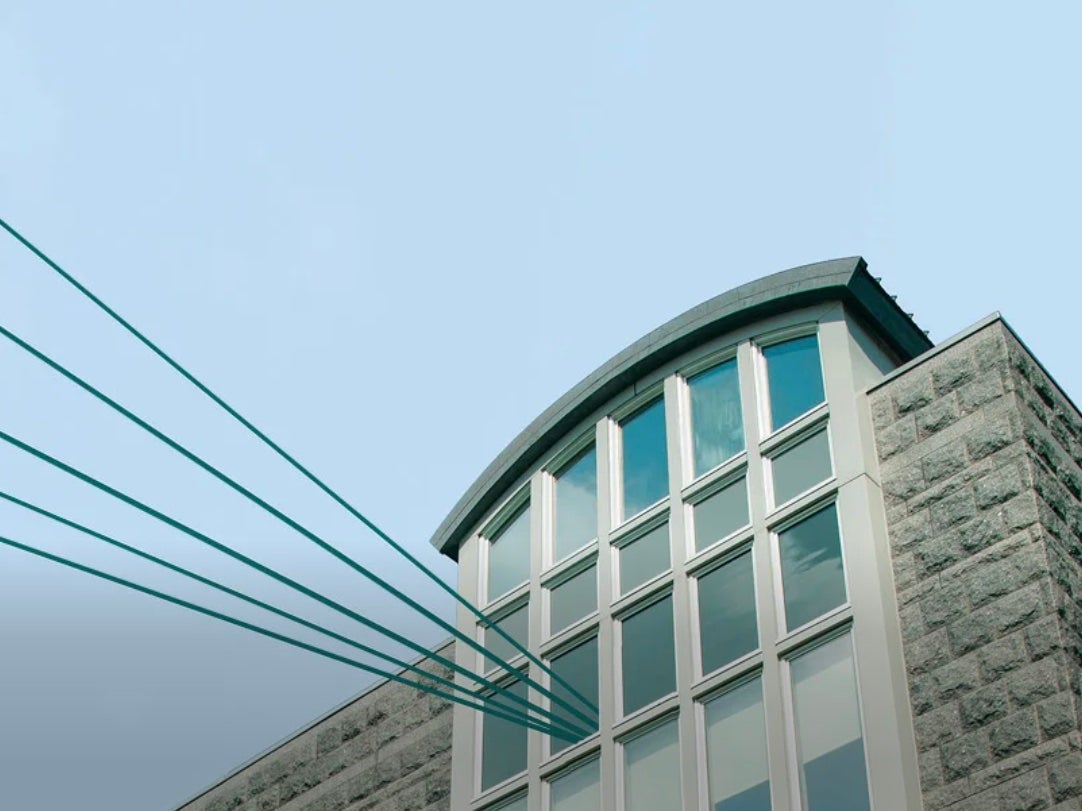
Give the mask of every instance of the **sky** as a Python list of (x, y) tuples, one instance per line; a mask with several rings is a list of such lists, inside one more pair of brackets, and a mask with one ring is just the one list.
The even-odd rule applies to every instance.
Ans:
[[(703, 300), (769, 272), (857, 253), (937, 342), (998, 309), (1076, 402), (1082, 399), (1076, 340), (1082, 129), (1077, 98), (1079, 3), (859, 2), (728, 4), (714, 2), (388, 3), (8, 2), (0, 9), (0, 214), (448, 581), (456, 570), (428, 544), (434, 529), (489, 461), (546, 406), (627, 344)], [(137, 811), (174, 808), (250, 758), (366, 687), (364, 673), (0, 547), (0, 777), (4, 806), (27, 811), (79, 808)], [(377, 540), (230, 421), (13, 240), (0, 234), (0, 322), (451, 620), (452, 608)], [(0, 340), (0, 428), (430, 646), (447, 637), (445, 630), (397, 607), (359, 576), (269, 518), (8, 343)], [(356, 629), (12, 448), (0, 448), (0, 488), (343, 631)], [(11, 506), (0, 505), (0, 533), (253, 621), (259, 614)]]

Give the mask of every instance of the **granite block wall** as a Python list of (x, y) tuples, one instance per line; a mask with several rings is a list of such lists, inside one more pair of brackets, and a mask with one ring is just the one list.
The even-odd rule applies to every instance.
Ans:
[(1001, 319), (993, 318), (955, 342), (948, 342), (869, 392), (892, 552), (925, 809), (979, 811), (1082, 811), (1082, 503), (1082, 417)]
[[(447, 811), (450, 806), (450, 763), (453, 715), (450, 703), (401, 685), (385, 681), (246, 766), (182, 807), (180, 811), (421, 811)], [(449, 669), (428, 660), (420, 665), (426, 670), (450, 678)], [(452, 643), (436, 651), (449, 659), (453, 657), (454, 647)]]

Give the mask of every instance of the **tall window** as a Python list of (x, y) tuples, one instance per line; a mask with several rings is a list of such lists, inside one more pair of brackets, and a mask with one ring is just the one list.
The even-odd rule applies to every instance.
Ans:
[[(493, 624), (514, 640), (524, 647), (528, 644), (528, 603), (517, 607), (499, 617)], [(484, 646), (496, 657), (504, 662), (511, 660), (522, 654), (491, 625), (483, 631)], [(485, 670), (500, 667), (500, 662), (493, 658), (485, 657)]]
[(527, 581), (529, 577), (530, 542), (530, 513), (528, 503), (489, 540), (487, 598), (491, 601)]
[(770, 430), (776, 430), (823, 402), (825, 397), (817, 336), (813, 334), (765, 347), (762, 351), (766, 364), (769, 393)]
[(639, 610), (621, 621), (621, 656), (623, 691), (623, 714), (628, 715), (676, 690), (672, 597), (668, 596)]
[(600, 765), (598, 760), (594, 759), (550, 781), (549, 786), (550, 801), (549, 806), (550, 811), (596, 811), (601, 807), (600, 792)]
[[(521, 725), (487, 713), (483, 715), (482, 728), (481, 790), (490, 788), (510, 778), (526, 769), (527, 743), (527, 729)], [(506, 691), (523, 699), (527, 698), (526, 684), (520, 680), (516, 680), (505, 686)], [(509, 704), (508, 699), (502, 698), (502, 704)]]
[(745, 444), (736, 358), (734, 358), (688, 379), (690, 402), (694, 476), (698, 477), (709, 471), (745, 448)]
[[(583, 696), (596, 706), (598, 702), (598, 638), (594, 637), (552, 658), (549, 664), (553, 672), (568, 683)], [(551, 685), (553, 693), (573, 706), (581, 706), (581, 702), (565, 687), (554, 679)], [(554, 754), (577, 742), (551, 736), (550, 741), (550, 752)]]
[(712, 672), (759, 648), (755, 604), (755, 595), (751, 554), (749, 550), (733, 558), (697, 578), (697, 588), (701, 667), (703, 674)]
[(555, 635), (593, 613), (597, 610), (597, 574), (596, 565), (592, 565), (576, 573), (549, 586), (549, 635)]
[(673, 719), (624, 743), (624, 811), (659, 811), (663, 809), (679, 809), (681, 804), (680, 771), (680, 760), (677, 719)]
[(556, 561), (561, 560), (597, 537), (597, 463), (596, 450), (591, 447), (584, 451), (560, 472), (555, 476), (554, 513), (554, 552)]
[(770, 461), (774, 505), (782, 504), (803, 493), (829, 478), (833, 474), (828, 433), (825, 428), (816, 432), (778, 453)]
[(793, 659), (790, 664), (804, 807), (809, 811), (866, 811), (870, 808), (864, 751), (850, 637), (842, 636), (820, 645)]
[(668, 523), (665, 523), (625, 542), (621, 542), (617, 552), (620, 593), (625, 594), (671, 568), (671, 543)]
[(705, 704), (705, 716), (709, 806), (712, 811), (771, 811), (765, 724), (761, 683), (758, 678), (733, 688)]
[(620, 424), (622, 457), (622, 517), (626, 519), (635, 515), (664, 498), (668, 492), (668, 471), (664, 403), (663, 399), (658, 399)]
[(742, 477), (695, 503), (693, 509), (693, 532), (696, 552), (702, 551), (716, 542), (725, 538), (749, 523), (749, 511), (746, 479)]
[(786, 629), (791, 631), (811, 621), (846, 602), (846, 588), (841, 552), (841, 543), (836, 506), (830, 505), (778, 533), (785, 614)]

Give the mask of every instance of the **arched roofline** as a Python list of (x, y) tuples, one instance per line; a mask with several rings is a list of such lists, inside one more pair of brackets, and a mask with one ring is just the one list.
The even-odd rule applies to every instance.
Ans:
[(455, 505), (433, 535), (431, 542), (443, 553), (457, 560), (458, 548), (467, 535), (516, 481), (549, 454), (554, 446), (588, 416), (647, 374), (699, 345), (747, 324), (778, 314), (825, 301), (841, 301), (905, 363), (933, 346), (926, 335), (869, 273), (863, 257), (852, 257), (811, 264), (776, 273), (725, 292), (683, 313), (628, 346), (573, 387), (533, 421), (493, 460)]

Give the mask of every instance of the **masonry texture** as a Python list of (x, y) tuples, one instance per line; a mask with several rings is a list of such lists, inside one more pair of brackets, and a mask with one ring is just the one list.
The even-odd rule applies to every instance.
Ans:
[[(181, 807), (181, 811), (418, 811), (447, 811), (450, 806), (450, 764), (452, 733), (451, 704), (403, 685), (384, 682), (243, 768), (197, 798)], [(428, 660), (419, 665), (428, 671), (450, 679), (449, 669)], [(454, 646), (449, 644), (436, 652), (452, 659)]]
[(1082, 810), (1082, 504), (1082, 416), (998, 317), (956, 342), (934, 351), (870, 392), (891, 545), (925, 808), (964, 811)]

